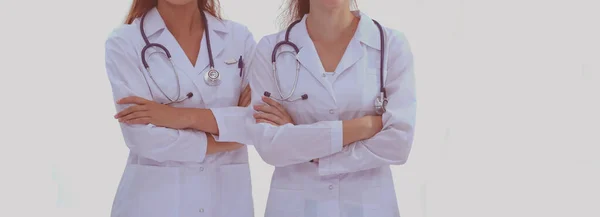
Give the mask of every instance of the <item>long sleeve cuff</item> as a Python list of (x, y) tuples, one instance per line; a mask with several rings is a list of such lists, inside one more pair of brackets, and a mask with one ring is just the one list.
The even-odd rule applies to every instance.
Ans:
[(247, 120), (247, 114), (249, 110), (247, 107), (223, 107), (221, 108), (210, 108), (213, 114), (217, 124), (219, 131), (219, 135), (213, 135), (215, 141), (220, 142), (234, 142), (245, 141), (246, 137), (245, 138), (246, 133), (244, 127)]

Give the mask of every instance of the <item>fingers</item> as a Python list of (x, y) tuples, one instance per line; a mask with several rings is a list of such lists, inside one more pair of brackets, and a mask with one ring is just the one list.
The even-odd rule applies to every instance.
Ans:
[(283, 125), (287, 123), (288, 122), (290, 122), (285, 115), (280, 112), (279, 110), (274, 107), (267, 105), (257, 105), (253, 107), (258, 113), (256, 114), (265, 114), (261, 116), (266, 116), (265, 120), (266, 119), (275, 123), (279, 126), (279, 125)]
[(282, 113), (277, 109), (274, 107), (267, 105), (255, 105), (253, 109), (259, 112), (262, 112), (271, 114), (275, 115), (279, 117), (283, 117)]
[(240, 100), (239, 101), (238, 106), (242, 107), (246, 107), (250, 104), (250, 100), (249, 96), (241, 96)]
[(117, 104), (135, 104), (142, 105), (152, 101), (150, 101), (140, 97), (134, 96), (129, 96), (131, 97), (126, 97), (121, 99), (117, 101)]
[(142, 105), (135, 105), (127, 108), (118, 113), (113, 117), (118, 118), (120, 118), (130, 114), (134, 112), (146, 111), (148, 110), (146, 106)]
[(150, 124), (150, 118), (146, 117), (141, 117), (143, 118), (138, 118), (130, 120), (129, 120), (123, 123), (132, 124), (141, 124), (143, 125)]
[(250, 85), (247, 85), (243, 92), (243, 93), (247, 94), (251, 93), (251, 89)]
[(241, 102), (241, 106), (245, 107), (249, 105), (251, 101), (251, 92), (249, 84), (245, 89), (243, 93), (242, 94)]
[(238, 106), (245, 107), (249, 105), (251, 101), (251, 92), (250, 87), (248, 84), (245, 89), (244, 89), (240, 95), (240, 97), (239, 101)]
[(120, 122), (125, 122), (130, 121), (134, 119), (143, 118), (150, 118), (148, 112), (142, 111), (138, 112), (134, 112), (124, 116), (120, 118), (119, 119)]
[(281, 104), (274, 100), (269, 97), (262, 96), (262, 100), (269, 105), (276, 108), (278, 110), (282, 113), (285, 113), (285, 109), (281, 106)]
[(277, 116), (269, 113), (256, 113), (253, 115), (255, 119), (263, 119), (269, 121), (270, 121), (276, 124), (276, 126), (281, 125), (283, 124), (283, 120)]
[(258, 119), (257, 118), (256, 123), (265, 123), (270, 124), (274, 126), (281, 126), (271, 121), (264, 119)]
[(251, 100), (251, 94), (252, 94), (251, 90), (250, 85), (247, 85), (245, 90), (245, 94), (247, 102), (245, 105), (246, 106), (248, 106), (250, 104)]

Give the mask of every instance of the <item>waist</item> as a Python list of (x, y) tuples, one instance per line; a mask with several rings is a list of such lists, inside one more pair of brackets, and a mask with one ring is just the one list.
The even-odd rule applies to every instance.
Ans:
[(308, 189), (321, 186), (328, 186), (332, 184), (361, 188), (368, 187), (380, 187), (378, 186), (393, 184), (393, 179), (390, 168), (389, 166), (380, 167), (371, 169), (347, 173), (338, 174), (323, 176), (319, 175), (318, 170), (318, 165), (313, 163), (304, 163), (283, 167), (277, 167), (274, 172), (271, 184), (271, 188), (296, 189)]

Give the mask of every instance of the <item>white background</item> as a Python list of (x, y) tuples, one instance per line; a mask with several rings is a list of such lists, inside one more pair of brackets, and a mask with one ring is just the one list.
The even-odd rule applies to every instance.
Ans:
[[(499, 216), (600, 217), (600, 158), (600, 125), (600, 4), (594, 0), (359, 0), (359, 8), (384, 25), (402, 30), (408, 37), (415, 55), (419, 103), (416, 140), (408, 165), (393, 167), (399, 204), (403, 217), (492, 217)], [(104, 41), (111, 30), (122, 22), (131, 1), (121, 0), (4, 1), (0, 2), (0, 98), (2, 102), (0, 117), (0, 175), (0, 216), (109, 217), (111, 204), (124, 167), (127, 153), (117, 122), (111, 118), (115, 111), (110, 87), (104, 68)], [(279, 29), (274, 19), (279, 13), (280, 0), (221, 0), (225, 17), (246, 24), (258, 39)], [(250, 154), (256, 217), (263, 216), (272, 168), (263, 163), (253, 149)]]

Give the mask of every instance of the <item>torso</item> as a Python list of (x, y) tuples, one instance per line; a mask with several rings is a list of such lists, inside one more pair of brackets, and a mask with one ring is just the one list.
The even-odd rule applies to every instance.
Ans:
[[(361, 34), (349, 34), (334, 43), (329, 43), (310, 40), (304, 21), (299, 23), (291, 30), (290, 40), (301, 49), (297, 56), (301, 66), (296, 87), (294, 88), (295, 78), (293, 74), (295, 66), (291, 58), (282, 57), (276, 62), (281, 62), (278, 69), (279, 84), (283, 93), (289, 93), (294, 90), (291, 98), (298, 98), (303, 94), (307, 94), (309, 99), (290, 102), (283, 101), (282, 104), (297, 124), (312, 124), (324, 121), (348, 120), (369, 115), (375, 115), (374, 102), (379, 93), (380, 81), (380, 68), (379, 63), (382, 58), (380, 51), (372, 47), (380, 46), (378, 28), (373, 26)], [(281, 167), (276, 167), (273, 175), (265, 217), (288, 216), (359, 216), (398, 217), (397, 201), (395, 196), (394, 183), (389, 165), (347, 173), (323, 176), (319, 174), (319, 165), (307, 162)], [(257, 50), (264, 46), (270, 49), (278, 42), (285, 40), (285, 31), (267, 37), (264, 44), (259, 44)], [(388, 29), (383, 32), (390, 38)], [(368, 25), (372, 23), (371, 19), (366, 19)], [(288, 46), (280, 50), (292, 50)], [(361, 30), (355, 30), (351, 33), (359, 33)]]
[[(247, 149), (243, 147), (238, 150), (206, 156), (202, 161), (170, 159), (164, 160), (154, 160), (149, 157), (131, 151), (112, 207), (112, 216), (153, 217), (176, 216), (190, 216), (203, 215), (208, 217), (219, 216), (232, 216), (251, 217), (253, 213)], [(169, 62), (162, 59), (165, 55), (152, 55), (163, 51), (154, 47), (149, 49), (146, 56), (157, 84), (170, 96), (176, 95), (178, 87), (183, 94), (190, 92), (195, 96), (181, 103), (174, 103), (172, 107), (208, 108), (236, 106), (240, 91), (241, 79), (237, 65), (227, 65), (224, 61), (242, 56), (247, 59), (254, 45), (245, 39), (250, 35), (245, 26), (229, 21), (218, 21), (213, 17), (209, 17), (211, 42), (215, 68), (221, 72), (222, 83), (218, 86), (209, 86), (204, 82), (203, 74), (209, 66), (207, 52), (202, 39), (204, 30), (185, 37), (175, 37), (167, 30), (157, 30), (158, 14), (154, 9), (146, 18), (145, 29), (150, 43), (156, 43), (165, 46), (171, 54), (175, 69), (179, 76), (180, 85), (178, 85)], [(110, 44), (119, 43), (114, 47), (127, 48), (117, 56), (108, 57), (118, 62), (116, 72), (108, 75), (112, 84), (119, 85), (113, 87), (113, 92), (119, 96), (130, 90), (139, 96), (159, 102), (167, 102), (166, 98), (152, 81), (148, 80), (154, 96), (150, 98), (148, 86), (141, 74), (149, 75), (149, 71), (145, 69), (141, 62), (141, 51), (145, 45), (140, 34), (139, 19), (132, 24), (123, 26), (115, 31), (109, 38)], [(164, 137), (177, 136), (183, 143), (175, 145), (164, 144), (164, 148), (157, 147), (156, 152), (172, 151), (191, 152), (197, 149), (187, 148), (202, 142), (190, 136), (182, 137), (188, 133), (181, 132), (165, 133)], [(134, 142), (143, 144), (145, 140), (151, 140), (157, 135), (133, 134), (139, 131), (124, 131)], [(236, 209), (229, 209), (225, 206), (229, 203), (236, 204)]]

